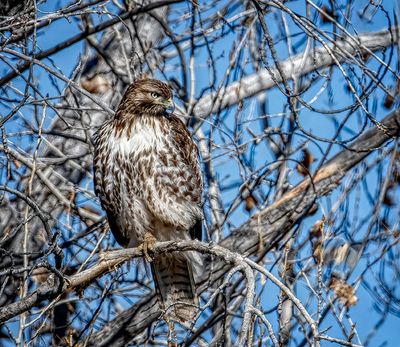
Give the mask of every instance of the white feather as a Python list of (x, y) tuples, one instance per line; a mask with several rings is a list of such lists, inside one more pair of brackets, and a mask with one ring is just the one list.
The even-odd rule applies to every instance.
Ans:
[(113, 136), (113, 141), (115, 141), (115, 146), (113, 149), (114, 152), (120, 152), (129, 155), (132, 153), (138, 154), (144, 151), (152, 148), (159, 147), (163, 145), (163, 139), (161, 135), (162, 134), (159, 126), (156, 122), (155, 127), (148, 126), (148, 124), (144, 124), (140, 122), (135, 122), (131, 130), (131, 135), (132, 136), (128, 137), (127, 131), (123, 132), (119, 138), (116, 138), (114, 133)]

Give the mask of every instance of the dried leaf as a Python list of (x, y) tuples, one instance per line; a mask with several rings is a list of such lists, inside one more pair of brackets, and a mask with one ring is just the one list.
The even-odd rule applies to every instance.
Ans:
[(341, 247), (336, 248), (334, 254), (335, 254), (334, 258), (334, 262), (337, 264), (339, 264), (343, 263), (346, 259), (350, 246), (348, 243), (346, 243), (340, 246)]
[(326, 265), (335, 265), (344, 264), (350, 268), (354, 266), (358, 262), (358, 258), (359, 246), (357, 245), (353, 245), (350, 243), (342, 243), (341, 239), (336, 241), (330, 242), (329, 247), (324, 250), (323, 260)]
[(297, 171), (303, 176), (308, 176), (310, 173), (311, 165), (315, 160), (315, 159), (312, 154), (307, 150), (309, 149), (303, 149), (303, 155), (302, 159), (299, 164), (298, 162), (297, 169)]
[(336, 15), (333, 9), (332, 9), (327, 6), (323, 6), (322, 9), (323, 13), (320, 13), (321, 19), (323, 23), (328, 23), (332, 22), (332, 18), (334, 20), (336, 19)]
[(103, 77), (99, 75), (96, 75), (90, 79), (83, 79), (81, 82), (81, 86), (90, 93), (99, 94), (105, 93), (109, 88), (109, 84), (108, 80)]
[(323, 261), (324, 250), (323, 243), (323, 238), (325, 221), (325, 217), (324, 217), (320, 220), (316, 221), (310, 231), (309, 238), (312, 242), (313, 257), (315, 261), (317, 264), (321, 264)]
[(254, 17), (250, 16), (246, 16), (242, 21), (242, 25), (246, 27), (250, 27), (250, 26), (254, 19)]
[(365, 63), (366, 62), (371, 58), (371, 54), (370, 53), (366, 51), (362, 51), (362, 59)]
[(324, 232), (324, 228), (326, 220), (325, 221), (325, 216), (320, 220), (316, 221), (310, 231), (310, 239), (321, 238)]
[(23, 164), (19, 161), (15, 159), (14, 158), (13, 162), (16, 168), (19, 169), (22, 165)]
[(390, 192), (391, 191), (387, 190), (384, 197), (382, 202), (383, 202), (384, 205), (389, 206), (389, 207), (394, 205), (394, 203), (392, 197), (390, 196)]
[(389, 94), (387, 94), (384, 100), (384, 102), (383, 106), (387, 109), (391, 109), (393, 105), (395, 100), (393, 96)]
[(313, 257), (315, 261), (317, 264), (321, 264), (323, 261), (323, 243), (318, 241), (313, 243)]
[(245, 208), (247, 212), (249, 212), (257, 205), (257, 201), (253, 195), (250, 195), (245, 198)]
[(335, 274), (333, 274), (331, 280), (330, 286), (329, 287), (334, 291), (336, 296), (341, 304), (346, 305), (348, 308), (354, 305), (358, 302), (358, 299), (356, 295), (356, 290), (350, 285), (345, 282), (345, 281)]

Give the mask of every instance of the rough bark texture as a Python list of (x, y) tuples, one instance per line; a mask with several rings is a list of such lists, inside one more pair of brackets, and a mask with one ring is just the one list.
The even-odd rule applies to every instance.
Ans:
[[(294, 225), (306, 217), (318, 199), (334, 190), (346, 174), (375, 149), (398, 135), (400, 127), (400, 111), (396, 110), (382, 121), (385, 128), (375, 126), (368, 130), (349, 146), (331, 159), (311, 178), (305, 180), (285, 194), (280, 199), (257, 214), (221, 242), (221, 246), (244, 255), (255, 256), (280, 245), (280, 241), (289, 235)], [(72, 200), (65, 199), (91, 170), (92, 161), (91, 136), (100, 124), (110, 116), (94, 102), (72, 88), (66, 88), (64, 102), (52, 126), (52, 132), (69, 136), (47, 136), (49, 143), (43, 155), (48, 158), (63, 156), (80, 160), (66, 160), (64, 164), (40, 169), (35, 177), (32, 199), (40, 205), (42, 210), (51, 214), (53, 226), (66, 209), (75, 210), (82, 218), (97, 222), (101, 220), (100, 211), (78, 210)], [(163, 28), (155, 18), (145, 12), (127, 17), (124, 24), (117, 24), (105, 30), (102, 40), (96, 46), (105, 48), (101, 54), (107, 53), (107, 63), (100, 54), (83, 59), (83, 69), (76, 72), (74, 80), (81, 85), (93, 83), (95, 79), (107, 80), (106, 88), (97, 94), (103, 103), (115, 109), (127, 84), (140, 75), (159, 58), (153, 49), (163, 36)], [(360, 35), (353, 40), (338, 40), (329, 46), (331, 51), (323, 47), (296, 56), (281, 63), (283, 74), (287, 80), (340, 63), (352, 63), (355, 56), (378, 51), (397, 43), (396, 38), (398, 28)], [(161, 313), (154, 295), (149, 295), (105, 325), (89, 339), (88, 346), (124, 346), (133, 341), (138, 343), (146, 337), (148, 327), (159, 318)], [(272, 68), (272, 74), (264, 69), (228, 85), (217, 94), (211, 93), (202, 97), (193, 109), (193, 116), (204, 119), (212, 113), (239, 104), (244, 100), (273, 87), (282, 80), (277, 70)], [(10, 319), (63, 292), (74, 289), (80, 289), (91, 283), (96, 277), (114, 269), (110, 267), (94, 272), (89, 269), (72, 278), (73, 284), (62, 283), (58, 285), (52, 276), (35, 291), (21, 300), (0, 308), (0, 323)], [(230, 265), (216, 259), (213, 263), (207, 263), (207, 269), (201, 279), (200, 291), (204, 291), (209, 283), (215, 282), (225, 275)], [(13, 216), (14, 211), (5, 206), (0, 209), (0, 230), (15, 228), (24, 221)], [(32, 250), (40, 249), (43, 243), (38, 236), (43, 232), (43, 225), (38, 218), (30, 234)], [(21, 251), (21, 232), (5, 246), (12, 251)], [(0, 13), (12, 14), (18, 1), (6, 1), (0, 8)], [(152, 11), (157, 18), (166, 20), (166, 6)], [(7, 259), (2, 259), (0, 271), (10, 265)], [(21, 202), (21, 211), (26, 203)], [(134, 60), (128, 59), (134, 55)]]
[(0, 16), (10, 16), (10, 17), (18, 13), (19, 13), (28, 7), (28, 6), (31, 7), (33, 3), (31, 0), (3, 0), (0, 4)]
[[(362, 55), (368, 52), (376, 52), (398, 42), (397, 34), (400, 29), (394, 26), (391, 30), (384, 30), (372, 33), (361, 34), (353, 40), (338, 40), (328, 46), (330, 51), (323, 47), (316, 48), (314, 51), (307, 51), (297, 55), (280, 63), (281, 69), (286, 80), (290, 80), (295, 76), (298, 78), (316, 70), (334, 65), (338, 62), (343, 63), (352, 63), (355, 56)], [(271, 73), (265, 69), (256, 74), (246, 76), (222, 89), (217, 94), (213, 93), (205, 96), (197, 103), (193, 111), (195, 116), (201, 118), (207, 117), (210, 113), (219, 111), (236, 104), (243, 100), (275, 86), (277, 82), (281, 83), (283, 79), (276, 68), (271, 68)]]

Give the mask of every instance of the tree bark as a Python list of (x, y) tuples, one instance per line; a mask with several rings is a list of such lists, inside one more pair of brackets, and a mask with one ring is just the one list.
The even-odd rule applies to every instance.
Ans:
[[(224, 247), (249, 256), (255, 255), (262, 249), (266, 251), (276, 246), (290, 231), (292, 226), (306, 216), (316, 199), (332, 191), (346, 174), (370, 153), (365, 148), (375, 149), (399, 133), (399, 111), (397, 110), (382, 122), (390, 129), (386, 133), (377, 127), (372, 128), (321, 168), (312, 179), (306, 179), (276, 202), (253, 217), (220, 243)], [(109, 116), (91, 100), (68, 88), (65, 94), (64, 108), (74, 106), (76, 110), (62, 110), (53, 123), (52, 132), (63, 134), (63, 136), (49, 136), (45, 157), (66, 158), (65, 164), (38, 170), (35, 180), (33, 199), (53, 217), (53, 225), (66, 209), (72, 209), (79, 215), (79, 211), (73, 202), (66, 201), (63, 197), (68, 196), (74, 186), (79, 184), (91, 168), (91, 135)], [(139, 67), (143, 65), (143, 57), (147, 57), (148, 65), (157, 58), (151, 50), (163, 36), (163, 29), (151, 15), (144, 13), (127, 22), (129, 30), (123, 25), (117, 25), (111, 30), (106, 30), (99, 47), (107, 47), (107, 62), (99, 55), (84, 60), (83, 71), (77, 74), (75, 81), (89, 82), (100, 76), (107, 80), (108, 88), (101, 96), (103, 102), (115, 109), (126, 85), (143, 72)], [(286, 79), (307, 74), (315, 70), (332, 66), (336, 62), (352, 62), (354, 55), (374, 52), (397, 43), (393, 38), (399, 27), (394, 29), (360, 35), (353, 41), (336, 41), (331, 47), (331, 53), (322, 47), (288, 59), (280, 64)], [(123, 345), (137, 337), (159, 316), (160, 312), (154, 296), (148, 296), (107, 324), (89, 340), (91, 345)], [(194, 117), (205, 118), (215, 112), (237, 104), (243, 100), (275, 86), (275, 82), (282, 82), (277, 70), (272, 69), (273, 76), (266, 70), (234, 82), (216, 94), (212, 93), (200, 99), (193, 111)], [(55, 294), (54, 285), (50, 283), (21, 300), (0, 309), (0, 317), (3, 321), (29, 309)], [(222, 263), (213, 264), (214, 272), (209, 275), (210, 263), (200, 283), (200, 289), (205, 290), (205, 283), (220, 279), (230, 266)], [(0, 209), (0, 229), (13, 228), (24, 221), (15, 217), (6, 206)], [(100, 213), (88, 211), (82, 218), (98, 222), (101, 218)], [(31, 225), (32, 243), (42, 228), (39, 221)], [(21, 243), (20, 234), (11, 241), (10, 250), (18, 251)], [(160, 18), (166, 19), (163, 8), (152, 10)], [(134, 61), (123, 59), (133, 51), (137, 53)], [(132, 70), (127, 74), (127, 66), (133, 66)], [(115, 39), (119, 30), (121, 38)], [(133, 42), (128, 31), (134, 36)]]

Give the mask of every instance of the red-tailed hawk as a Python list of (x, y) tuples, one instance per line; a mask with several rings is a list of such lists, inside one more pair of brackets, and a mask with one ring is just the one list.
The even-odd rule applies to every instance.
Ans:
[[(197, 149), (184, 123), (174, 115), (168, 112), (173, 106), (171, 89), (163, 82), (151, 79), (143, 79), (135, 82), (129, 86), (122, 99), (114, 118), (104, 123), (95, 136), (94, 168), (95, 172), (95, 189), (107, 214), (109, 225), (118, 243), (125, 247), (136, 247), (143, 243), (145, 255), (148, 259), (147, 248), (148, 244), (155, 240), (162, 241), (196, 238), (201, 239), (202, 220), (203, 216), (201, 204), (202, 181)], [(174, 254), (156, 255), (151, 264), (156, 287), (164, 309), (173, 307), (172, 318), (185, 321), (193, 318), (196, 311), (197, 299), (194, 286), (192, 253), (176, 252)]]

